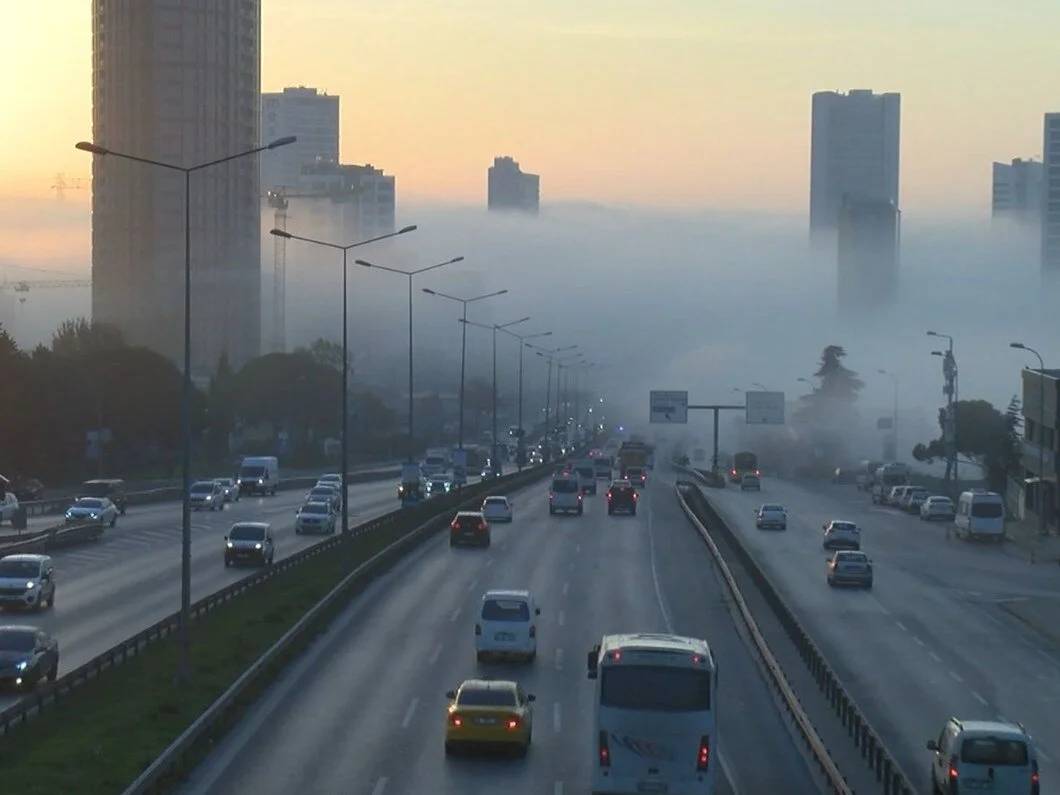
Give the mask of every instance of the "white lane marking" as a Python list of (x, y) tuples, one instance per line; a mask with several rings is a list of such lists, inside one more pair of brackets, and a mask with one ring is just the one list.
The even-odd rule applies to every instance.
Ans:
[(1040, 759), (1050, 765), (1053, 759), (1045, 752), (1039, 747), (1035, 750), (1037, 750), (1037, 754)]
[(558, 647), (555, 651), (554, 662), (556, 670), (562, 670), (563, 666), (563, 649)]
[(942, 661), (940, 656), (933, 651), (929, 651), (928, 654), (936, 663), (941, 663)]
[(558, 625), (562, 627), (565, 625), (565, 612), (561, 609), (558, 614), (557, 621)]
[(649, 509), (648, 519), (648, 523), (650, 554), (650, 563), (655, 593), (659, 607), (663, 617), (664, 623), (668, 632), (673, 634), (673, 625), (668, 611), (663, 598), (658, 576), (655, 558), (655, 550), (653, 530), (653, 510)]
[(960, 683), (963, 683), (963, 679), (960, 675), (955, 672), (951, 670), (949, 674), (954, 680)]
[(484, 567), (489, 567), (493, 565), (493, 558), (488, 558), (484, 565), (486, 566)]
[(565, 582), (562, 588), (562, 593), (565, 598), (569, 593), (570, 585), (569, 581)]
[(981, 696), (978, 692), (972, 691), (973, 696), (982, 706), (987, 706), (987, 700)]
[(727, 757), (719, 751), (719, 759), (722, 771), (729, 783), (731, 792), (735, 795), (740, 795), (741, 791), (737, 785), (736, 780), (727, 761)]
[(429, 664), (434, 665), (437, 661), (441, 653), (443, 648), (440, 642), (435, 648), (431, 655), (429, 659)]
[(380, 777), (377, 781), (372, 791), (372, 795), (382, 795), (385, 791), (388, 781), (388, 777)]
[(411, 722), (419, 702), (419, 698), (413, 698), (407, 709), (401, 725), (403, 729), (407, 729)]
[[(562, 781), (556, 781), (554, 784), (553, 795), (563, 795), (564, 789), (564, 785)], [(1041, 756), (1040, 752), (1038, 756)]]
[(451, 615), (449, 620), (451, 623), (455, 622), (458, 618), (461, 612), (461, 608), (456, 608)]
[(554, 702), (553, 709), (553, 724), (555, 733), (561, 733), (561, 707), (559, 702)]
[(580, 544), (576, 544), (576, 552), (580, 553), (581, 549), (581, 545)]
[(913, 640), (917, 643), (922, 647), (926, 646), (925, 642), (919, 638), (915, 636), (913, 636)]
[(879, 603), (879, 607), (882, 612), (890, 617), (893, 613), (885, 606)]
[(478, 579), (473, 579), (468, 585), (467, 589), (469, 592), (473, 590), (474, 590), (478, 583)]
[(908, 632), (908, 628), (900, 621), (896, 621), (896, 626), (904, 632)]

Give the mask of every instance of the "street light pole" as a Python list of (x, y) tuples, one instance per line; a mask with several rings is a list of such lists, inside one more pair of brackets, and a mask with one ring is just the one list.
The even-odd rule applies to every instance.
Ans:
[(343, 360), (341, 386), (341, 489), (342, 496), (341, 511), (343, 533), (348, 532), (349, 526), (348, 498), (347, 494), (348, 480), (348, 452), (349, 448), (348, 419), (348, 391), (349, 369), (348, 334), (348, 276), (347, 257), (349, 250), (375, 242), (405, 234), (417, 230), (417, 225), (410, 225), (395, 232), (344, 245), (301, 236), (279, 229), (270, 230), (271, 235), (290, 240), (296, 240), (335, 250), (342, 250), (342, 356)]
[(947, 417), (951, 427), (952, 465), (954, 485), (955, 490), (959, 487), (958, 417), (957, 417), (959, 400), (958, 383), (958, 370), (954, 354), (954, 338), (950, 335), (929, 330), (926, 335), (948, 339), (948, 349), (946, 353), (936, 352), (944, 358), (944, 374), (947, 379), (947, 385), (946, 390), (949, 403)]
[(534, 348), (537, 355), (548, 360), (548, 383), (546, 389), (545, 427), (545, 439), (547, 460), (551, 460), (551, 453), (552, 449), (551, 438), (553, 429), (550, 410), (552, 365), (555, 361), (557, 365), (557, 410), (556, 414), (558, 422), (559, 381), (560, 375), (558, 362), (556, 358), (557, 354), (576, 349), (577, 344), (551, 349), (528, 344), (528, 346)]
[(191, 272), (190, 249), (190, 176), (194, 172), (269, 150), (274, 149), (296, 142), (295, 135), (277, 139), (266, 145), (252, 148), (238, 153), (188, 167), (115, 151), (90, 142), (78, 142), (74, 148), (99, 156), (109, 156), (184, 173), (184, 296), (183, 383), (180, 416), (182, 432), (182, 530), (181, 603), (179, 633), (179, 656), (177, 679), (183, 683), (191, 680), (190, 632), (191, 548), (191, 509), (190, 502), (191, 432), (190, 409), (192, 390), (190, 349), (191, 345)]
[(518, 423), (519, 435), (517, 443), (517, 466), (520, 472), (525, 462), (525, 430), (523, 426), (523, 373), (524, 347), (530, 347), (526, 340), (551, 336), (551, 331), (542, 332), (526, 335), (519, 335), (502, 326), (501, 330), (518, 340), (519, 346), (518, 391)]
[(372, 268), (406, 277), (408, 281), (408, 384), (409, 395), (408, 416), (408, 463), (413, 463), (414, 445), (414, 428), (413, 423), (414, 415), (413, 380), (413, 322), (412, 313), (413, 305), (412, 298), (414, 277), (423, 273), (451, 264), (463, 261), (463, 255), (442, 262), (412, 271), (406, 271), (376, 264), (360, 259), (355, 260), (355, 264), (368, 268)]
[(1045, 373), (1044, 360), (1037, 350), (1018, 342), (1011, 342), (1010, 347), (1031, 352), (1038, 358), (1040, 366), (1039, 373), (1039, 422), (1038, 433), (1039, 463), (1037, 498), (1039, 529), (1039, 535), (1046, 536), (1045, 513), (1045, 506), (1044, 447), (1045, 413)]

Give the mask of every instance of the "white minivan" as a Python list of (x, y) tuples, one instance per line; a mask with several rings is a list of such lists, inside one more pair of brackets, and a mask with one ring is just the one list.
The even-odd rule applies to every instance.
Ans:
[(246, 457), (242, 461), (237, 481), (241, 494), (276, 494), (279, 484), (279, 473), (278, 458), (269, 456), (262, 457)]
[(553, 479), (549, 495), (549, 514), (564, 513), (574, 513), (580, 516), (583, 512), (583, 498), (579, 481), (575, 474), (558, 476)]
[(963, 492), (959, 498), (954, 521), (957, 535), (967, 538), (983, 538), (1001, 542), (1004, 538), (1005, 508), (1003, 498), (997, 493), (979, 489)]
[(490, 590), (483, 595), (478, 620), (475, 625), (475, 642), (477, 659), (481, 662), (491, 655), (504, 656), (515, 656), (530, 661), (536, 657), (537, 643), (536, 622), (540, 612), (531, 593), (525, 590)]

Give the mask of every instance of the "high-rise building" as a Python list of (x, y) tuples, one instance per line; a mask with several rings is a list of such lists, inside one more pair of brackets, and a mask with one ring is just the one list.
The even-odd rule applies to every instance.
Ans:
[(395, 227), (395, 178), (370, 165), (341, 164), (334, 161), (319, 160), (314, 163), (302, 167), (298, 180), (294, 183), (296, 194), (327, 197), (342, 206), (343, 212), (342, 228), (358, 237), (372, 237), (393, 232)]
[(811, 183), (810, 190), (810, 233), (817, 238), (821, 232), (833, 232), (837, 229), (840, 209), (846, 195), (861, 199), (885, 201), (899, 207), (899, 159), (900, 95), (896, 93), (875, 94), (869, 90), (853, 90), (846, 94), (828, 91), (814, 93), (812, 100)]
[(999, 219), (1008, 219), (1030, 224), (1036, 224), (1040, 222), (1042, 199), (1043, 164), (1032, 159), (1024, 160), (1016, 157), (1009, 163), (994, 162), (992, 168), (992, 217)]
[(268, 190), (294, 186), (298, 181), (303, 167), (321, 160), (328, 162), (339, 162), (339, 97), (329, 95), (316, 89), (300, 86), (283, 88), (282, 92), (261, 94), (261, 118), (262, 140), (266, 142), (290, 135), (298, 137), (295, 143), (277, 150), (272, 156), (263, 159), (261, 165), (261, 183), (263, 190)]
[(508, 156), (495, 157), (494, 163), (488, 170), (488, 210), (519, 210), (536, 213), (539, 208), (539, 176), (522, 172), (517, 161)]
[(882, 308), (892, 302), (897, 292), (900, 228), (900, 214), (892, 202), (878, 199), (856, 199), (848, 195), (840, 206), (838, 224), (838, 303), (840, 312), (848, 315)]
[[(120, 152), (189, 167), (259, 146), (260, 56), (260, 0), (93, 0), (93, 140), (99, 145)], [(93, 157), (92, 319), (117, 325), (131, 343), (146, 345), (180, 362), (183, 356), (185, 181), (182, 173), (110, 156)], [(192, 283), (192, 368), (199, 373), (210, 372), (224, 351), (235, 366), (260, 353), (261, 309), (259, 166), (257, 157), (244, 157), (190, 174), (190, 223)]]
[(1043, 275), (1054, 281), (1060, 281), (1060, 113), (1046, 113), (1044, 120), (1042, 211), (1042, 250), (1041, 258)]

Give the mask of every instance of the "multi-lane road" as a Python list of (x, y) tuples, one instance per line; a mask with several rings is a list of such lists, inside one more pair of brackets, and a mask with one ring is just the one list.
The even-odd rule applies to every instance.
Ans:
[[(811, 792), (819, 791), (733, 620), (707, 550), (678, 507), (672, 484), (659, 477), (645, 490), (637, 517), (607, 516), (604, 496), (588, 497), (583, 517), (548, 516), (545, 482), (514, 493), (515, 522), (495, 527), (490, 549), (450, 549), (443, 534), (430, 540), (354, 599), (319, 641), (284, 673), (194, 772), (183, 790), (189, 793), (409, 793), (585, 793), (595, 757), (592, 734), (592, 687), (586, 676), (586, 652), (605, 633), (628, 631), (671, 631), (709, 639), (719, 663), (719, 779), (722, 793)], [(536, 696), (532, 750), (525, 759), (444, 756), (445, 693), (465, 678), (481, 675), (515, 679)], [(537, 659), (531, 664), (477, 664), (472, 630), (483, 591), (501, 587), (530, 588), (542, 608)]]
[[(1019, 720), (1036, 739), (1042, 771), (1043, 793), (1060, 780), (1060, 656), (1056, 647), (1005, 611), (1005, 605), (1019, 600), (1052, 599), (1060, 612), (1059, 577), (1055, 566), (1034, 566), (996, 546), (947, 539), (945, 525), (923, 522), (896, 509), (873, 506), (868, 495), (851, 486), (805, 485), (764, 478), (762, 492), (708, 489), (704, 493), (746, 543), (798, 615), (916, 786), (927, 781), (929, 758), (923, 742), (937, 735), (947, 716)], [(862, 547), (873, 561), (875, 581), (872, 591), (828, 588), (825, 579), (826, 552), (821, 548), (822, 524), (829, 519), (849, 519), (862, 526)], [(756, 530), (752, 510), (763, 502), (784, 504), (788, 511), (787, 531)]]
[[(58, 638), (60, 646), (60, 675), (179, 609), (181, 554), (181, 506), (177, 501), (130, 507), (114, 528), (106, 528), (100, 541), (53, 552), (57, 587), (55, 608), (36, 613), (6, 610), (0, 616), (0, 624), (34, 624)], [(294, 534), (294, 513), (304, 498), (304, 489), (280, 491), (273, 497), (244, 497), (219, 512), (199, 511), (192, 513), (192, 601), (199, 599), (253, 573), (245, 568), (227, 568), (223, 565), (224, 535), (235, 520), (266, 521), (272, 523), (278, 560), (319, 541), (319, 536)], [(349, 486), (351, 524), (356, 524), (399, 508), (394, 480), (388, 479)], [(0, 708), (6, 707), (19, 697), (5, 692), (0, 698)]]

